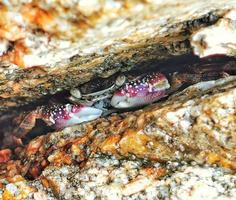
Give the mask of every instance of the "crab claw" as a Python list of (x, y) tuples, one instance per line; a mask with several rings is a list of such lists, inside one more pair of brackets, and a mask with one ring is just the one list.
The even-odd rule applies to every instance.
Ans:
[(81, 105), (65, 104), (67, 105), (55, 105), (44, 109), (43, 113), (45, 118), (48, 118), (51, 123), (54, 127), (54, 128), (59, 129), (65, 127), (70, 126), (84, 122), (90, 121), (100, 117), (102, 113), (103, 112), (99, 109), (87, 106)]
[(116, 92), (114, 94), (111, 100), (111, 105), (116, 108), (127, 108), (136, 107), (152, 103), (166, 96), (166, 92), (170, 87), (169, 83), (167, 79), (163, 74), (159, 73), (152, 73), (154, 74), (149, 74), (139, 78), (126, 84), (120, 89)]

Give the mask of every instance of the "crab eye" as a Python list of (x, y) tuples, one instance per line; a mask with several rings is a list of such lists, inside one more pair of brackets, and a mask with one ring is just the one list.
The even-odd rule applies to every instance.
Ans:
[(126, 81), (126, 76), (122, 75), (120, 76), (118, 76), (115, 83), (117, 86), (122, 86)]
[(76, 98), (79, 99), (82, 97), (81, 93), (79, 89), (73, 88), (75, 89), (71, 89), (70, 92), (71, 95)]

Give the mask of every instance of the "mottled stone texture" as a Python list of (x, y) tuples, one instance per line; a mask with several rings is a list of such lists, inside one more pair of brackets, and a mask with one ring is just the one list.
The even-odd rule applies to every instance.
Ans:
[[(68, 18), (68, 25), (64, 21), (67, 17), (60, 19), (61, 23), (65, 23), (69, 31), (60, 30), (60, 25), (53, 29), (54, 25), (59, 23), (52, 20), (57, 17), (57, 13), (66, 11), (66, 7), (77, 8), (71, 3), (61, 2), (62, 10), (58, 8), (51, 2), (46, 6), (40, 1), (28, 4), (21, 4), (21, 1), (3, 6), (4, 12), (9, 11), (14, 11), (12, 15), (6, 15), (6, 20), (3, 15), (3, 24), (9, 21), (8, 28), (10, 28), (3, 31), (3, 36), (8, 40), (13, 40), (16, 49), (8, 55), (1, 57), (0, 68), (0, 110), (4, 110), (11, 107), (22, 105), (48, 94), (52, 94), (62, 90), (77, 86), (97, 76), (108, 76), (118, 71), (125, 71), (137, 66), (138, 63), (143, 63), (154, 60), (161, 60), (180, 55), (185, 55), (192, 52), (189, 41), (191, 33), (199, 28), (213, 24), (226, 13), (235, 5), (235, 1), (197, 1), (193, 0), (189, 1), (114, 1), (109, 1), (96, 2), (97, 6), (90, 7), (81, 1), (76, 11), (73, 10), (73, 14), (80, 13), (79, 17), (82, 21), (73, 22), (73, 16)], [(22, 43), (17, 43), (12, 32), (18, 28), (22, 33), (21, 37), (32, 43), (28, 50), (23, 48)], [(15, 28), (14, 15), (21, 13), (23, 16), (22, 26), (26, 26), (26, 33), (22, 31), (21, 26)], [(47, 32), (52, 38), (49, 44), (42, 42), (47, 39)], [(38, 36), (32, 35), (38, 28), (42, 30)], [(37, 4), (41, 5), (41, 10), (34, 10)], [(45, 25), (42, 20), (49, 20), (49, 26)], [(53, 18), (50, 15), (50, 9), (54, 9)], [(25, 16), (24, 10), (33, 12)], [(32, 63), (33, 66), (41, 66), (31, 68), (27, 67)], [(69, 47), (64, 44), (69, 41)], [(41, 13), (33, 18), (37, 12)], [(19, 60), (21, 55), (23, 60)], [(38, 20), (37, 16), (41, 16)], [(20, 64), (20, 68), (16, 66)], [(58, 31), (55, 35), (55, 30)]]
[[(150, 199), (235, 199), (236, 195), (235, 187), (236, 153), (236, 77), (232, 76), (223, 79), (198, 83), (162, 101), (136, 111), (116, 114), (87, 123), (81, 124), (34, 138), (25, 146), (14, 149), (12, 160), (0, 164), (0, 199), (32, 199), (36, 200), (53, 199)], [(198, 1), (194, 0), (184, 1), (123, 1), (111, 1), (107, 0), (105, 4), (97, 4), (107, 7), (100, 13), (101, 6), (94, 6), (95, 10), (87, 9), (86, 4), (81, 4), (79, 9), (82, 21), (86, 21), (83, 32), (76, 31), (76, 39), (59, 29), (60, 39), (51, 37), (59, 43), (67, 39), (71, 46), (64, 49), (58, 46), (41, 52), (45, 59), (33, 60), (41, 67), (15, 66), (23, 61), (16, 59), (10, 60), (0, 57), (0, 111), (28, 103), (49, 94), (79, 85), (97, 76), (106, 77), (118, 71), (125, 71), (137, 66), (142, 68), (150, 66), (144, 64), (153, 61), (161, 61), (178, 56), (192, 54), (190, 42), (193, 33), (210, 33), (223, 24), (228, 24), (219, 21), (236, 3), (235, 1)], [(36, 20), (39, 27), (43, 30), (51, 34), (53, 30)], [(10, 1), (13, 7), (19, 7), (23, 1)], [(217, 26), (206, 32), (201, 27), (207, 27), (213, 24)], [(65, 1), (60, 1), (63, 6), (74, 6)], [(44, 19), (51, 16), (39, 10)], [(73, 24), (68, 25), (73, 31), (76, 26), (72, 19)], [(99, 18), (94, 21), (93, 11)], [(201, 42), (199, 47), (204, 47)], [(51, 9), (52, 4), (48, 0)], [(197, 36), (197, 45), (199, 41)]]
[[(24, 198), (34, 198), (39, 195), (45, 199), (50, 198), (75, 199), (79, 197), (86, 200), (91, 194), (93, 198), (103, 197), (110, 200), (111, 195), (119, 199), (133, 199), (136, 195), (150, 199), (154, 199), (158, 196), (167, 198), (178, 195), (182, 200), (186, 196), (190, 199), (201, 194), (201, 188), (210, 187), (218, 194), (218, 187), (228, 186), (220, 190), (218, 195), (227, 199), (236, 195), (233, 189), (236, 177), (223, 169), (236, 171), (236, 156), (235, 151), (236, 141), (235, 137), (236, 129), (235, 123), (236, 109), (236, 77), (229, 77), (218, 81), (203, 82), (196, 84), (177, 94), (165, 102), (156, 104), (135, 112), (112, 116), (89, 123), (67, 128), (61, 131), (36, 138), (23, 148), (17, 149), (17, 158), (1, 166), (0, 174), (2, 178), (2, 184), (0, 188), (5, 198), (15, 196), (16, 192)], [(200, 186), (193, 192), (184, 189), (190, 184)], [(158, 193), (164, 187), (171, 187), (172, 192)], [(22, 176), (39, 179), (26, 182)], [(203, 167), (204, 164), (221, 166), (222, 169), (207, 166)], [(183, 193), (177, 193), (176, 187), (183, 188)], [(168, 174), (169, 178), (161, 178)], [(177, 184), (175, 176), (179, 177)], [(205, 199), (211, 198), (206, 194)]]

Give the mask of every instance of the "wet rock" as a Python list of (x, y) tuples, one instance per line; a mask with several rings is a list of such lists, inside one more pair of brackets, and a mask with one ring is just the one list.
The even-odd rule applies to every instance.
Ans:
[(211, 1), (204, 3), (193, 0), (187, 3), (181, 0), (177, 2), (169, 1), (162, 2), (150, 1), (138, 1), (96, 1), (92, 9), (88, 9), (89, 5), (82, 3), (84, 1), (74, 1), (70, 3), (63, 1), (59, 4), (48, 1), (47, 7), (42, 1), (24, 3), (20, 1), (9, 1), (1, 4), (2, 16), (1, 21), (2, 27), (8, 27), (1, 31), (3, 40), (1, 42), (0, 70), (1, 74), (0, 79), (0, 109), (5, 110), (10, 107), (15, 107), (29, 103), (46, 95), (77, 86), (97, 76), (106, 77), (116, 72), (129, 70), (141, 63), (141, 68), (150, 67), (146, 62), (164, 60), (172, 57), (189, 54), (192, 50), (189, 40), (192, 32), (198, 29), (215, 23), (235, 5), (234, 1)]
[[(118, 160), (114, 157), (101, 155), (93, 155), (90, 159), (83, 167), (82, 169), (77, 166), (65, 166), (60, 168), (54, 167), (50, 167), (45, 170), (40, 178), (31, 182), (27, 186), (22, 181), (11, 183), (11, 187), (17, 188), (19, 193), (25, 193), (25, 198), (30, 199), (95, 199), (99, 198), (104, 199), (127, 199), (146, 199), (150, 200), (159, 198), (162, 199), (168, 198), (191, 199), (195, 198), (210, 199), (231, 199), (236, 197), (235, 184), (236, 176), (228, 171), (216, 167), (204, 166), (200, 166), (195, 163), (185, 163), (169, 162), (166, 166), (162, 166), (157, 162), (151, 163), (128, 159)], [(8, 189), (10, 184), (7, 183), (5, 193), (13, 194)]]

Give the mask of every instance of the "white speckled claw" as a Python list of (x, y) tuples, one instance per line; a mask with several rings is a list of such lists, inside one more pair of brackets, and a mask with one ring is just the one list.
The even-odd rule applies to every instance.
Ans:
[(99, 118), (102, 114), (102, 110), (92, 107), (81, 105), (65, 104), (67, 105), (55, 105), (51, 107), (47, 108), (44, 108), (43, 111), (42, 118), (47, 121), (50, 121), (56, 129), (74, 125), (93, 120)]
[(124, 85), (121, 89), (114, 93), (114, 94), (111, 100), (111, 105), (115, 108), (131, 108), (149, 104), (154, 102), (166, 96), (166, 92), (170, 87), (170, 85), (167, 79), (163, 74), (159, 73), (153, 73), (139, 78)]
[(23, 113), (19, 117), (19, 123), (17, 127), (12, 131), (11, 137), (5, 137), (3, 141), (7, 148), (8, 145), (16, 145), (18, 146), (22, 144), (21, 139), (25, 137), (34, 127), (37, 119), (41, 119), (49, 126), (55, 129), (59, 129), (70, 126), (94, 120), (98, 118), (102, 115), (103, 111), (97, 108), (92, 107), (79, 104), (56, 104), (49, 106), (39, 106), (34, 110), (28, 113)]

